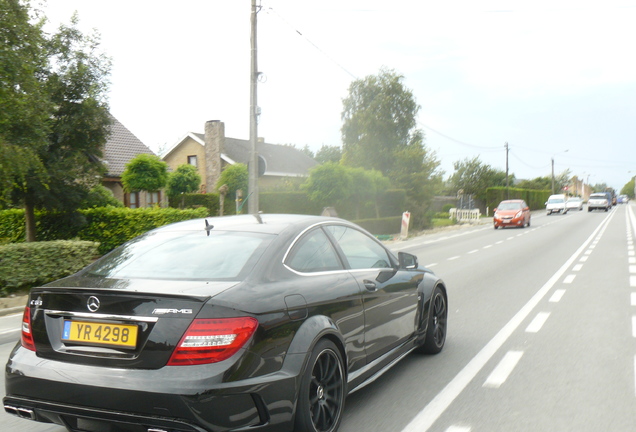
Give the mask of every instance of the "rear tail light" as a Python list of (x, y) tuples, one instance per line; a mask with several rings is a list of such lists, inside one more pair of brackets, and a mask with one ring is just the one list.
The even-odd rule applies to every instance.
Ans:
[(195, 319), (183, 336), (168, 362), (168, 366), (207, 364), (222, 361), (232, 356), (248, 341), (258, 326), (258, 321), (250, 317), (240, 317), (238, 318), (208, 319)]
[(26, 307), (24, 311), (22, 323), (21, 336), (21, 344), (23, 347), (32, 351), (36, 351), (32, 333), (31, 325), (30, 312), (30, 308)]

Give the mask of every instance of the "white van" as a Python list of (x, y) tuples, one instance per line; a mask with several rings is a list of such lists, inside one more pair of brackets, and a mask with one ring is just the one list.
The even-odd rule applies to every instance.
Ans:
[(553, 213), (559, 213), (566, 214), (568, 210), (566, 207), (566, 196), (563, 194), (557, 194), (555, 195), (551, 195), (546, 203), (546, 209), (547, 215), (551, 215)]

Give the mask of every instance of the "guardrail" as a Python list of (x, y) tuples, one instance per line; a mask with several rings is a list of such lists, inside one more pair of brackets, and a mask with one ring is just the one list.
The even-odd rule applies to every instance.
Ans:
[(470, 222), (468, 223), (476, 222), (480, 220), (481, 214), (479, 209), (463, 209), (451, 208), (449, 211), (449, 219), (455, 219), (459, 222)]

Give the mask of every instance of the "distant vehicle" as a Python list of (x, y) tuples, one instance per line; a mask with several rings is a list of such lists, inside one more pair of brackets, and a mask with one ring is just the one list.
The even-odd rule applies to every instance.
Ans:
[(617, 202), (620, 203), (628, 203), (629, 201), (629, 197), (626, 195), (619, 195), (617, 199)]
[(608, 211), (611, 207), (611, 195), (607, 192), (600, 192), (591, 194), (588, 200), (588, 212), (591, 212), (593, 210), (601, 210)]
[(577, 209), (580, 211), (584, 210), (583, 209), (583, 201), (581, 198), (575, 197), (571, 197), (567, 200), (566, 205), (566, 209), (568, 210), (573, 209)]
[(557, 194), (555, 195), (551, 195), (546, 203), (546, 209), (547, 215), (551, 215), (553, 213), (559, 213), (566, 214), (568, 210), (566, 207), (566, 196), (563, 194)]
[(512, 226), (521, 227), (530, 226), (531, 220), (531, 216), (529, 207), (524, 200), (504, 200), (495, 208), (493, 220), (494, 224), (494, 229), (501, 227)]

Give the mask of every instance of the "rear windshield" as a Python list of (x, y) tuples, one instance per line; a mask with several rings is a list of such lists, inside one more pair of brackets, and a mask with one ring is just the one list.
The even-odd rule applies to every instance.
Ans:
[(608, 196), (602, 195), (594, 195), (594, 194), (590, 196), (590, 199), (605, 199), (606, 201), (607, 197)]
[(135, 278), (185, 280), (242, 280), (260, 257), (273, 235), (257, 233), (210, 231), (209, 236), (205, 230), (194, 232), (164, 232), (150, 233), (135, 239), (110, 253), (86, 268), (85, 274), (114, 278)]

